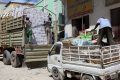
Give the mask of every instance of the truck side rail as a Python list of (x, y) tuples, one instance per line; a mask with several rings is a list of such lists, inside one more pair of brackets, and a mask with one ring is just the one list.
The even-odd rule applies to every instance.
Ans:
[(36, 44), (28, 45), (26, 43), (25, 48), (25, 60), (26, 64), (28, 62), (43, 61), (47, 61), (48, 50), (49, 51), (51, 47), (51, 45), (34, 45)]
[(24, 16), (22, 16), (20, 17), (15, 18), (13, 17), (7, 19), (7, 26), (6, 24), (7, 28), (6, 26), (7, 31), (14, 30), (15, 29), (19, 29), (24, 27), (24, 22), (23, 24), (24, 18)]
[(120, 61), (120, 44), (116, 45), (114, 45), (103, 47), (102, 47), (101, 51), (102, 51), (101, 55), (102, 53), (103, 63), (105, 65), (106, 65), (116, 62)]
[(24, 21), (24, 16), (22, 16), (15, 18), (12, 16), (8, 16), (1, 19), (1, 28), (2, 32), (4, 32), (18, 29), (25, 27), (24, 26), (23, 19)]
[(7, 33), (0, 33), (1, 35), (1, 46), (5, 45), (9, 46), (10, 44), (9, 39), (10, 41), (9, 36), (11, 36)]
[(119, 48), (120, 50), (120, 45), (113, 45), (100, 48), (100, 46), (96, 45), (91, 45), (87, 46), (78, 46), (80, 47), (76, 46), (71, 46), (69, 47), (63, 46), (62, 52), (63, 51), (62, 53), (62, 57), (63, 63), (67, 63), (74, 64), (72, 63), (79, 65), (79, 64), (84, 65), (94, 66), (97, 67), (102, 67), (102, 69), (104, 65), (107, 65), (112, 63), (117, 62), (120, 60), (120, 52)]
[(6, 33), (5, 32), (1, 33), (1, 46), (7, 45), (8, 46), (12, 45), (13, 46), (22, 46), (22, 38), (23, 34), (22, 31), (17, 31), (19, 32)]

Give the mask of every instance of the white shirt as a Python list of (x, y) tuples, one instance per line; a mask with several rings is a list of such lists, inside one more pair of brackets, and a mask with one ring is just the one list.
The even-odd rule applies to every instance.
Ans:
[(100, 23), (99, 29), (101, 29), (107, 27), (111, 27), (110, 21), (108, 19), (100, 18), (99, 18), (97, 22), (98, 23)]

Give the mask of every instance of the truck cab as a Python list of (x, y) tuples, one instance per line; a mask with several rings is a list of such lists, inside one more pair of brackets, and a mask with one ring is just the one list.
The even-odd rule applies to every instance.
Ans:
[(48, 70), (51, 74), (52, 73), (54, 79), (56, 80), (63, 79), (64, 74), (62, 66), (62, 53), (61, 55), (62, 49), (62, 44), (63, 46), (62, 42), (58, 42), (54, 44), (48, 53)]

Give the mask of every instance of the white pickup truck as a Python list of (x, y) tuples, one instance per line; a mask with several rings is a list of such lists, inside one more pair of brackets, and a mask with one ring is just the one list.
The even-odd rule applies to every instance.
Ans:
[(80, 79), (78, 80), (120, 80), (119, 74), (120, 72), (120, 47), (119, 43), (118, 45), (105, 46), (100, 48), (101, 47), (97, 45), (79, 46), (67, 46), (62, 43), (63, 42), (58, 42), (53, 45), (48, 54), (48, 71), (53, 74), (52, 75), (54, 80), (63, 80), (67, 77), (76, 77)]

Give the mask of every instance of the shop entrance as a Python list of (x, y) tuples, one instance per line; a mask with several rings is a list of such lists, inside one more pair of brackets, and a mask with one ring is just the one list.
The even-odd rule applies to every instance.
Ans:
[(111, 22), (113, 30), (115, 37), (115, 41), (119, 42), (120, 44), (120, 19), (119, 21), (120, 17), (120, 7), (118, 8), (112, 9), (110, 10), (111, 14)]
[(87, 29), (88, 27), (89, 29), (89, 15), (85, 16), (84, 16), (80, 18), (74, 19), (72, 21), (72, 26), (75, 26), (79, 32), (80, 31)]

